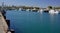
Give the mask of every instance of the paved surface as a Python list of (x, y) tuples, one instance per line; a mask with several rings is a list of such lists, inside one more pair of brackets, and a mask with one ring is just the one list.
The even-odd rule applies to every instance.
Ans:
[(8, 27), (4, 18), (2, 15), (1, 11), (0, 13), (0, 33), (6, 33), (8, 28)]

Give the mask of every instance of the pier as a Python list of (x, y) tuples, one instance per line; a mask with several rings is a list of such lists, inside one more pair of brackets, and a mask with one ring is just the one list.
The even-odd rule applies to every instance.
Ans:
[(8, 27), (8, 26), (5, 19), (4, 18), (1, 12), (0, 13), (0, 33), (7, 33)]

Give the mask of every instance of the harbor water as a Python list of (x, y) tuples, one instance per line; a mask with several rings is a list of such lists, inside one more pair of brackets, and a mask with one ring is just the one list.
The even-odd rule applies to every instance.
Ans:
[(37, 12), (33, 12), (21, 11), (16, 11), (12, 10), (10, 11), (6, 11), (6, 16), (8, 20), (9, 18), (10, 22), (10, 28), (15, 30), (15, 33), (60, 33), (60, 14), (56, 14), (52, 15), (53, 14), (46, 13), (42, 12), (44, 13)]

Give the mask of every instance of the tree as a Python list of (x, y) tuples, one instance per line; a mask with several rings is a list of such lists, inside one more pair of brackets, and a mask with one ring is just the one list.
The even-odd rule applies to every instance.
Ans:
[(52, 9), (52, 6), (48, 6), (49, 9)]

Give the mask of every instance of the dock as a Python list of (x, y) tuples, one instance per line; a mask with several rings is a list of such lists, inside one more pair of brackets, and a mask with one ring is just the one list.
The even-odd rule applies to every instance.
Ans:
[(8, 26), (5, 19), (4, 18), (1, 12), (0, 13), (0, 33), (7, 33), (8, 30)]

